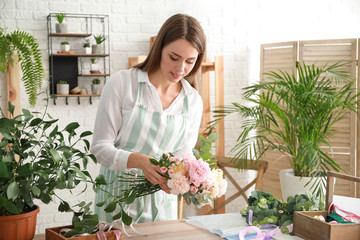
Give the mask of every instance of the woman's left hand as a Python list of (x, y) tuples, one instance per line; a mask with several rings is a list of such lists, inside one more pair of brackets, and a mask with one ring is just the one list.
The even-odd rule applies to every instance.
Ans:
[(162, 189), (162, 190), (168, 194), (172, 193), (169, 191), (172, 190), (168, 187), (167, 182), (163, 183), (160, 183), (159, 185)]

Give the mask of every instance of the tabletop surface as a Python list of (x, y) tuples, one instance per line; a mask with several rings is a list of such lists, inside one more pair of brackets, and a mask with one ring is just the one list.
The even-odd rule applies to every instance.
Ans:
[[(160, 240), (166, 240), (170, 239), (175, 240), (193, 240), (206, 239), (210, 240), (215, 239), (221, 239), (219, 236), (199, 227), (192, 225), (188, 223), (183, 219), (179, 220), (164, 221), (154, 222), (150, 222), (146, 223), (134, 224), (135, 230), (141, 233), (146, 235), (144, 236), (136, 234), (130, 227), (126, 226), (125, 228), (126, 232), (134, 237), (129, 238), (123, 233), (123, 240), (141, 240), (145, 239)], [(33, 240), (45, 240), (45, 234), (37, 234)]]

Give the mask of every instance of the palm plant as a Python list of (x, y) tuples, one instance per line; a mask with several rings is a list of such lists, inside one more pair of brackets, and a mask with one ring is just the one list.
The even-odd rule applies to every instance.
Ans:
[(235, 103), (231, 105), (219, 107), (215, 112), (213, 124), (232, 113), (238, 113), (245, 119), (242, 125), (243, 129), (230, 153), (234, 156), (233, 160), (238, 163), (239, 167), (246, 167), (247, 159), (260, 160), (268, 150), (276, 150), (286, 154), (296, 176), (307, 177), (314, 177), (323, 176), (311, 186), (318, 194), (322, 194), (322, 188), (325, 184), (324, 173), (331, 169), (341, 171), (341, 166), (323, 149), (324, 145), (331, 149), (329, 138), (334, 131), (332, 126), (345, 117), (350, 111), (357, 112), (358, 96), (354, 87), (355, 82), (348, 73), (342, 69), (348, 63), (336, 63), (332, 65), (319, 67), (313, 65), (309, 66), (297, 63), (298, 77), (294, 70), (291, 74), (282, 71), (265, 74), (271, 79), (267, 82), (258, 83), (245, 88), (244, 100), (252, 106)]
[(5, 72), (7, 67), (7, 63), (13, 65), (12, 55), (16, 53), (18, 55), (21, 69), (22, 73), (23, 73), (22, 80), (24, 84), (25, 90), (28, 96), (28, 100), (31, 106), (35, 106), (38, 92), (41, 88), (42, 84), (42, 79), (44, 76), (44, 70), (41, 59), (41, 54), (37, 40), (33, 36), (26, 32), (18, 30), (16, 30), (10, 33), (6, 33), (6, 29), (0, 27), (0, 71)]

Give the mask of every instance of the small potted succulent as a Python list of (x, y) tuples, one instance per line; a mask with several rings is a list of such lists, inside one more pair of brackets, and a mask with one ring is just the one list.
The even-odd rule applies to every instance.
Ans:
[(90, 60), (91, 64), (90, 69), (90, 73), (95, 74), (96, 74), (100, 73), (98, 63), (97, 63), (95, 58), (91, 58)]
[(91, 54), (92, 52), (91, 46), (88, 38), (84, 44), (83, 43), (83, 47), (85, 50), (85, 54)]
[(104, 51), (104, 46), (103, 42), (107, 39), (106, 38), (104, 35), (98, 34), (100, 35), (94, 35), (94, 37), (96, 44), (92, 46), (92, 53), (95, 54), (102, 54), (106, 51)]
[(55, 24), (56, 33), (66, 33), (67, 31), (67, 24), (63, 23), (64, 17), (65, 19), (65, 14), (63, 13), (57, 13), (55, 16), (57, 21), (59, 22)]
[(67, 81), (61, 80), (57, 83), (56, 88), (57, 86), (57, 94), (64, 95), (68, 95), (69, 93), (69, 83), (68, 85)]
[(102, 91), (101, 81), (97, 78), (95, 79), (93, 79), (91, 88), (92, 90), (92, 94), (100, 95)]
[(70, 51), (70, 43), (66, 41), (64, 41), (60, 43), (61, 52), (62, 51)]

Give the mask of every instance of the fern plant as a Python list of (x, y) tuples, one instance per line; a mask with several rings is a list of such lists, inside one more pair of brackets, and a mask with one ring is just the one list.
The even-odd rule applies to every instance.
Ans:
[(24, 82), (25, 91), (28, 96), (28, 100), (31, 106), (35, 106), (38, 92), (41, 88), (42, 84), (42, 80), (44, 76), (44, 70), (43, 65), (41, 59), (41, 54), (38, 43), (35, 37), (26, 32), (18, 30), (14, 30), (12, 33), (7, 33), (5, 28), (0, 28), (0, 71), (5, 72), (8, 64), (14, 65), (13, 64), (12, 54), (17, 54), (19, 58), (20, 67), (23, 74), (22, 78), (23, 84)]

